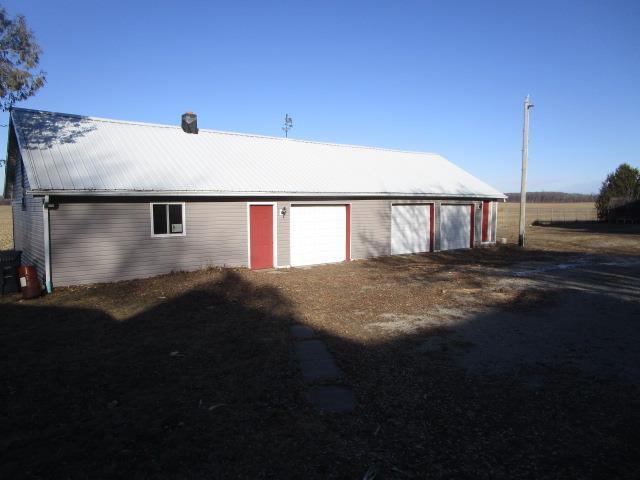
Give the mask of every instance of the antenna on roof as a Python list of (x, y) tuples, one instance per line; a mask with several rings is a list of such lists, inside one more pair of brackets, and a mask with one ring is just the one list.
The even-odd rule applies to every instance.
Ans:
[(285, 115), (284, 125), (282, 129), (285, 133), (285, 138), (288, 138), (288, 131), (293, 128), (293, 121), (291, 117), (290, 118), (288, 114)]

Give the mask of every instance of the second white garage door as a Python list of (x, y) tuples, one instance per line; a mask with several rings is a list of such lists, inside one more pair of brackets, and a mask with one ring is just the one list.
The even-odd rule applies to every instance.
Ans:
[(442, 205), (440, 212), (440, 230), (441, 234), (440, 249), (444, 250), (470, 248), (471, 238), (471, 205)]
[(332, 205), (330, 206), (292, 206), (290, 222), (290, 261), (292, 266), (298, 266), (345, 261), (347, 249), (346, 206), (342, 205)]
[(391, 238), (391, 255), (425, 252), (429, 251), (430, 229), (430, 205), (392, 205)]

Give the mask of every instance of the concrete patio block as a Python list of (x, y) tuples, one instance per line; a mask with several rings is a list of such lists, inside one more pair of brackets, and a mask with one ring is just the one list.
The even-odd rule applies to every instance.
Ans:
[(290, 332), (293, 338), (302, 340), (303, 339), (308, 339), (312, 338), (315, 334), (313, 330), (309, 327), (305, 325), (294, 325), (290, 327)]
[(304, 381), (309, 382), (318, 380), (333, 379), (339, 377), (341, 373), (330, 353), (323, 342), (319, 340), (308, 340), (304, 341), (299, 341), (295, 343), (296, 356), (298, 360)]
[(299, 360), (318, 359), (331, 358), (331, 355), (327, 349), (325, 344), (320, 340), (306, 340), (304, 341), (299, 341), (295, 342), (295, 351)]
[(313, 406), (322, 411), (336, 413), (350, 411), (354, 409), (356, 404), (355, 397), (352, 391), (347, 388), (339, 386), (311, 386), (307, 392), (307, 399)]
[(341, 372), (331, 357), (326, 359), (313, 359), (301, 361), (299, 363), (303, 378), (303, 380), (307, 383), (320, 380), (332, 380), (341, 376)]

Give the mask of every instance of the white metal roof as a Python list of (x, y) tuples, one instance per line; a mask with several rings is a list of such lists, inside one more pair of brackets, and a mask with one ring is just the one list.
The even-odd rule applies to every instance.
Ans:
[(231, 195), (388, 196), (421, 196), (505, 198), (501, 193), (437, 154), (411, 152), (206, 130), (201, 129), (198, 134), (187, 134), (178, 126), (146, 124), (15, 108), (10, 114), (32, 189), (35, 193), (135, 195)]

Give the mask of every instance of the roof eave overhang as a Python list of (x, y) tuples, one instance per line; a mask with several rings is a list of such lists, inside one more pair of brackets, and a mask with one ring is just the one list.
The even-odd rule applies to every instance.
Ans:
[(285, 192), (281, 191), (273, 192), (249, 192), (227, 191), (193, 191), (139, 190), (54, 190), (34, 190), (30, 192), (37, 197), (46, 195), (72, 197), (177, 197), (320, 197), (324, 198), (351, 197), (409, 198), (455, 199), (459, 198), (478, 199), (507, 199), (505, 195), (493, 195), (478, 193), (457, 193), (447, 194), (441, 193), (407, 192)]

